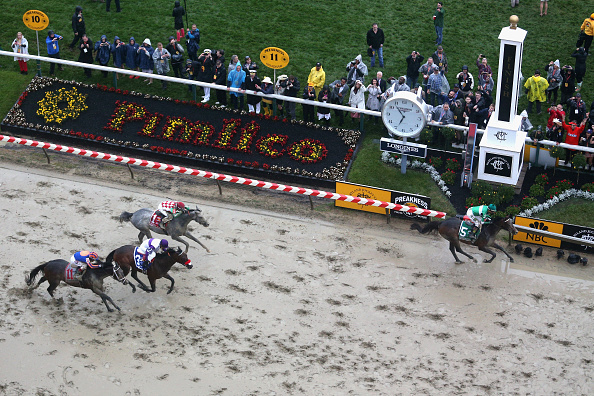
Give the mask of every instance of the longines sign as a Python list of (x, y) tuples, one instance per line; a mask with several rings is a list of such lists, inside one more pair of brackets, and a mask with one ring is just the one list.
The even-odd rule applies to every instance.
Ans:
[(427, 154), (427, 146), (419, 144), (411, 143), (388, 138), (381, 138), (380, 143), (380, 150), (394, 153), (400, 155), (404, 155), (422, 158), (425, 158)]

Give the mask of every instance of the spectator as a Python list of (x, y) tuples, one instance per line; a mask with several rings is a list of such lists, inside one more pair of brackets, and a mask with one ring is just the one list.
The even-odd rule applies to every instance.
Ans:
[[(351, 89), (349, 100), (348, 104), (353, 107), (360, 109), (365, 109), (365, 101), (364, 94), (366, 89), (361, 80), (356, 80), (355, 83)], [(352, 123), (354, 123), (356, 119), (360, 118), (360, 112), (351, 112)]]
[(561, 70), (562, 81), (561, 86), (561, 103), (566, 104), (568, 99), (572, 96), (575, 91), (575, 75), (572, 66), (564, 65)]
[[(343, 105), (345, 97), (349, 94), (349, 90), (346, 77), (342, 77), (340, 80), (336, 80), (330, 84), (331, 92), (331, 103), (339, 105)], [(336, 109), (335, 112), (336, 115), (339, 119), (339, 125), (343, 126), (344, 120), (344, 111)]]
[(522, 118), (520, 129), (522, 131), (528, 132), (529, 131), (533, 128), (533, 126), (530, 121), (528, 117), (528, 114), (526, 110), (523, 110), (520, 115)]
[[(106, 35), (102, 35), (100, 41), (96, 42), (94, 47), (96, 55), (96, 61), (102, 66), (107, 66), (111, 55), (111, 44), (107, 40)], [(102, 71), (103, 76), (104, 78), (108, 76), (108, 71)]]
[(581, 98), (581, 94), (576, 92), (575, 96), (571, 97), (567, 102), (568, 108), (568, 117), (570, 122), (574, 122), (577, 124), (581, 123), (586, 117), (587, 114), (585, 102)]
[(472, 75), (468, 71), (468, 66), (464, 65), (461, 72), (457, 74), (456, 78), (457, 78), (460, 89), (462, 90), (464, 94), (466, 94), (471, 91), (474, 87), (474, 80)]
[[(187, 79), (192, 80), (198, 80), (198, 75), (201, 68), (201, 67), (200, 63), (196, 61), (192, 61), (191, 59), (187, 59), (186, 62), (185, 71)], [(188, 84), (188, 89), (191, 93), (192, 91), (192, 87), (196, 85), (190, 84)]]
[(308, 85), (311, 84), (315, 87), (316, 95), (317, 96), (325, 84), (325, 73), (320, 62), (317, 62), (315, 67), (312, 68), (308, 77)]
[[(242, 67), (240, 63), (237, 63), (235, 70), (231, 71), (228, 75), (227, 79), (230, 83), (230, 88), (241, 88), (244, 82), (245, 82), (246, 74)], [(234, 109), (243, 109), (244, 103), (244, 96), (242, 92), (231, 91), (230, 95), (231, 101), (231, 105), (233, 105)]]
[(547, 15), (548, 7), (548, 0), (540, 0), (540, 15), (542, 18), (543, 14), (543, 5), (544, 7), (544, 15)]
[[(564, 143), (571, 145), (579, 145), (579, 138), (585, 128), (585, 119), (581, 122), (579, 127), (577, 126), (578, 124), (572, 121), (568, 126), (562, 119), (562, 126), (565, 131)], [(571, 163), (575, 154), (577, 153), (576, 150), (570, 149), (566, 149), (566, 153), (565, 164), (566, 166)]]
[[(249, 77), (246, 78), (244, 84), (244, 89), (247, 90), (258, 92), (261, 90), (261, 83), (260, 79), (256, 76), (257, 70), (253, 69), (249, 71)], [(248, 107), (248, 111), (251, 113), (260, 114), (260, 108), (261, 96), (255, 95), (248, 95), (247, 98)]]
[(406, 59), (407, 67), (406, 78), (406, 82), (409, 87), (414, 87), (418, 81), (419, 73), (419, 69), (421, 68), (424, 58), (418, 51), (413, 51)]
[[(580, 138), (580, 145), (593, 149), (594, 149), (594, 135), (592, 129), (587, 129)], [(588, 170), (592, 170), (593, 163), (594, 159), (594, 153), (590, 152), (585, 152), (584, 154), (586, 158), (588, 166)]]
[[(293, 75), (289, 75), (286, 88), (284, 94), (286, 96), (295, 98), (299, 92), (300, 88), (300, 83), (297, 78)], [(296, 109), (296, 102), (286, 101), (285, 102), (286, 113), (291, 117), (291, 121), (296, 119), (295, 111)]]
[(519, 0), (511, 0), (511, 7), (514, 8), (514, 7), (519, 5)]
[(562, 120), (557, 119), (553, 119), (553, 126), (549, 132), (548, 137), (549, 135), (549, 140), (559, 143), (562, 143), (564, 139), (564, 130), (562, 126)]
[[(226, 86), (227, 80), (227, 71), (226, 67), (221, 59), (217, 59), (215, 64), (215, 68), (213, 77), (215, 84), (219, 85)], [(223, 109), (227, 106), (227, 101), (226, 90), (222, 89), (216, 89), (216, 97), (217, 99), (215, 104), (220, 104)]]
[[(152, 56), (154, 52), (154, 50), (151, 45), (150, 39), (146, 38), (143, 42), (143, 45), (139, 47), (138, 51), (139, 57), (139, 67), (141, 71), (145, 73), (152, 74), (154, 68), (154, 64)], [(144, 80), (148, 85), (152, 84), (153, 80), (154, 79), (150, 78), (150, 77)]]
[[(449, 107), (449, 103), (445, 103), (442, 105), (438, 106), (433, 109), (432, 114), (432, 123), (435, 125), (446, 125), (454, 123), (453, 114)], [(441, 132), (441, 128), (433, 126), (432, 130), (433, 134), (433, 142), (436, 143), (442, 138)]]
[[(119, 37), (115, 35), (114, 42), (111, 46), (110, 50), (112, 54), (114, 67), (119, 68), (123, 68), (123, 64), (125, 60), (126, 54), (126, 44), (122, 43)], [(119, 78), (119, 74), (117, 78)]]
[[(318, 120), (325, 119), (325, 123), (328, 127), (331, 118), (330, 109), (326, 107), (317, 106), (317, 110)], [(331, 92), (330, 91), (328, 85), (324, 85), (318, 96), (318, 101), (322, 103), (330, 103)]]
[[(200, 56), (199, 55), (198, 62), (202, 65), (199, 69), (198, 76), (198, 80), (205, 83), (212, 83), (214, 74), (214, 63), (212, 59), (211, 50), (206, 48)], [(202, 103), (207, 103), (210, 99), (210, 87), (203, 87), (204, 94), (203, 98)], [(249, 104), (249, 97), (248, 102)]]
[(72, 27), (74, 34), (73, 40), (69, 46), (72, 51), (77, 42), (82, 38), (82, 35), (86, 33), (86, 29), (85, 22), (82, 11), (84, 11), (80, 5), (75, 8), (75, 12), (72, 17)]
[(463, 116), (465, 121), (465, 125), (468, 126), (469, 122), (474, 122), (475, 117), (474, 113), (475, 113), (474, 105), (472, 96), (470, 95), (469, 95), (465, 97), (464, 101)]
[(186, 37), (187, 41), (186, 42), (188, 53), (189, 58), (193, 61), (198, 61), (198, 51), (200, 48), (199, 44), (200, 42), (200, 34), (199, 30), (194, 23), (191, 28), (187, 30)]
[[(80, 54), (79, 52), (78, 62), (90, 64), (94, 63), (93, 62), (93, 44), (86, 34), (82, 34), (79, 46)], [(84, 68), (84, 72), (87, 78), (90, 78), (92, 74), (92, 70), (89, 68)]]
[(434, 62), (438, 67), (442, 75), (446, 74), (448, 71), (448, 62), (447, 57), (445, 54), (441, 45), (439, 45), (436, 50), (432, 56)]
[(428, 81), (427, 91), (426, 91), (429, 96), (430, 100), (429, 101), (432, 106), (441, 105), (441, 98), (443, 81), (441, 80), (446, 78), (442, 76), (438, 68), (433, 68), (433, 74), (429, 76)]
[[(302, 104), (303, 112), (304, 122), (308, 122), (315, 123), (314, 112), (315, 114), (314, 106), (310, 105)], [(302, 97), (305, 100), (315, 101), (316, 98), (315, 89), (312, 83), (309, 83), (304, 90)]]
[(347, 82), (349, 87), (353, 87), (356, 80), (360, 80), (363, 85), (365, 77), (368, 73), (367, 66), (363, 63), (361, 54), (358, 54), (355, 59), (347, 64), (346, 68), (347, 74), (348, 72), (347, 78)]
[(576, 44), (577, 48), (581, 47), (582, 43), (586, 53), (590, 53), (589, 49), (592, 43), (594, 36), (594, 12), (589, 17), (584, 20), (581, 26), (581, 32), (578, 40)]
[(474, 122), (480, 125), (484, 124), (484, 119), (486, 116), (486, 112), (482, 110), (488, 109), (489, 105), (487, 102), (486, 98), (484, 98), (481, 92), (477, 91), (475, 94), (474, 107), (475, 112), (474, 113), (474, 121), (471, 117), (471, 122)]
[(542, 127), (539, 125), (536, 129), (531, 131), (528, 135), (531, 138), (534, 145), (537, 145), (537, 143), (545, 138), (545, 133), (542, 131)]
[(479, 79), (479, 84), (477, 88), (481, 91), (488, 95), (491, 95), (494, 87), (494, 83), (491, 77), (488, 73), (484, 73)]
[[(380, 111), (380, 98), (382, 93), (376, 78), (373, 78), (371, 84), (369, 84), (367, 88), (368, 94), (368, 98), (366, 104), (367, 109), (375, 111)], [(374, 123), (378, 124), (377, 123), (378, 117), (369, 116), (374, 118)], [(404, 76), (400, 78), (404, 81)]]
[(180, 41), (181, 38), (185, 36), (184, 26), (183, 21), (183, 17), (185, 14), (185, 10), (183, 6), (181, 6), (180, 1), (176, 0), (174, 4), (174, 8), (172, 14), (173, 19), (174, 17), (174, 28), (176, 31), (177, 36), (176, 37), (176, 41)]
[(385, 79), (383, 79), (383, 73), (380, 71), (378, 71), (376, 75), (378, 82), (378, 86), (379, 86), (381, 91), (384, 92), (387, 90), (387, 84)]
[(216, 61), (221, 59), (221, 63), (224, 64), (225, 62), (225, 56), (224, 58), (225, 51), (222, 49), (217, 49), (219, 50), (215, 50), (213, 54), (212, 52), (211, 54), (213, 58), (213, 61), (216, 65)]
[(246, 76), (253, 70), (258, 70), (258, 65), (254, 62), (252, 61), (250, 56), (246, 56), (245, 58), (245, 62), (243, 66), (243, 70), (246, 72)]
[(239, 62), (239, 60), (238, 55), (232, 55), (230, 62), (228, 66), (228, 73), (229, 73), (237, 68), (236, 67)]
[[(287, 86), (288, 80), (288, 76), (283, 74), (277, 77), (277, 80), (275, 84), (274, 89), (275, 94), (280, 95), (285, 95), (285, 93)], [(284, 101), (280, 100), (276, 101), (277, 106), (277, 110), (278, 114), (282, 117), (284, 115), (283, 108)]]
[[(180, 78), (184, 78), (183, 67), (183, 53), (185, 52), (181, 44), (179, 44), (173, 36), (168, 37), (169, 44), (164, 48), (170, 53), (171, 57), (171, 65), (173, 69), (175, 77)], [(223, 85), (227, 83), (223, 80)]]
[(482, 74), (487, 73), (492, 79), (492, 70), (490, 66), (488, 64), (487, 59), (483, 54), (479, 54), (479, 56), (477, 59), (476, 64), (479, 72), (479, 76), (484, 75)]
[[(115, 0), (116, 10), (117, 13), (121, 12), (120, 1), (121, 0)], [(105, 0), (106, 6), (106, 12), (110, 12), (111, 0)]]
[(588, 129), (594, 128), (594, 100), (591, 104), (590, 109), (590, 111), (588, 115)]
[[(158, 75), (166, 75), (169, 71), (169, 60), (171, 56), (167, 49), (163, 48), (161, 41), (157, 45), (157, 49), (153, 51), (152, 58)], [(161, 80), (162, 84), (162, 89), (167, 89), (168, 84), (166, 80)]]
[[(138, 70), (139, 62), (139, 44), (136, 43), (134, 37), (131, 37), (128, 44), (126, 46), (125, 51), (126, 55), (125, 62), (127, 68), (131, 70)], [(139, 79), (139, 76), (130, 75), (129, 78), (132, 79)]]
[[(448, 103), (453, 115), (453, 124), (460, 126), (465, 126), (465, 119), (463, 115), (464, 111), (464, 101), (461, 97), (457, 99), (451, 100)], [(458, 145), (463, 143), (464, 135), (462, 131), (456, 129), (455, 144)], [(453, 89), (449, 94), (450, 99), (453, 95)]]
[(453, 99), (456, 100), (460, 99), (463, 103), (466, 95), (465, 96), (462, 90), (460, 90), (459, 85), (458, 83), (455, 83), (452, 89), (453, 93), (454, 91), (454, 95)]
[(435, 43), (441, 46), (443, 38), (444, 18), (445, 10), (443, 9), (443, 5), (442, 1), (437, 3), (437, 8), (433, 16), (434, 24), (435, 29), (437, 37)]
[(434, 61), (432, 57), (427, 58), (427, 62), (420, 67), (419, 72), (423, 75), (423, 79), (422, 86), (424, 92), (428, 91), (428, 80), (429, 76), (433, 74), (433, 69), (438, 67), (434, 63)]
[[(11, 45), (12, 49), (15, 54), (22, 54), (27, 55), (29, 54), (28, 49), (28, 42), (26, 38), (22, 34), (22, 32), (18, 32), (16, 37), (13, 41)], [(21, 74), (28, 74), (28, 70), (27, 65), (28, 58), (21, 58), (15, 55), (14, 60), (18, 62)]]
[(411, 91), (411, 87), (406, 84), (406, 81), (405, 76), (400, 76), (398, 80), (392, 85), (394, 90), (394, 92), (401, 92), (399, 91), (409, 92)]
[[(269, 77), (265, 77), (262, 79), (261, 92), (264, 94), (269, 95), (274, 94), (274, 86), (271, 79)], [(271, 116), (273, 115), (273, 100), (263, 96), (262, 101), (262, 106), (264, 115)]]
[(524, 85), (528, 99), (529, 103), (526, 111), (530, 114), (532, 111), (532, 106), (536, 101), (536, 109), (538, 114), (541, 114), (541, 103), (546, 101), (546, 90), (549, 84), (546, 80), (540, 76), (540, 71), (536, 70), (533, 76), (529, 77)]
[(547, 111), (549, 114), (549, 116), (547, 124), (547, 132), (551, 132), (550, 131), (554, 126), (554, 121), (555, 119), (560, 120), (565, 119), (565, 112), (563, 109), (562, 103), (557, 105), (552, 105)]
[(588, 54), (583, 47), (579, 47), (573, 52), (571, 56), (576, 58), (575, 69), (575, 76), (577, 84), (577, 91), (580, 91), (585, 73), (586, 73), (586, 63)]
[(384, 66), (383, 52), (384, 36), (383, 30), (379, 28), (377, 23), (373, 23), (372, 27), (367, 33), (367, 44), (372, 52), (370, 64), (371, 67), (375, 67), (375, 57), (377, 53), (379, 60), (379, 65), (382, 69)]
[[(46, 39), (48, 57), (56, 59), (60, 59), (59, 45), (58, 41), (63, 39), (63, 37), (54, 33), (54, 31), (50, 30)], [(51, 76), (54, 76), (55, 67), (56, 63), (50, 62), (50, 70), (49, 72)], [(59, 65), (57, 70), (64, 71), (63, 66)]]

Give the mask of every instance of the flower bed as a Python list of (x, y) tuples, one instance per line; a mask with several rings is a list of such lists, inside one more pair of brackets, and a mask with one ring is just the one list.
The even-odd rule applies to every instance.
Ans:
[(233, 166), (262, 172), (324, 180), (338, 180), (342, 178), (360, 138), (360, 132), (317, 125), (260, 115), (200, 103), (146, 95), (138, 92), (121, 90), (99, 85), (91, 85), (48, 78), (35, 78), (26, 89), (3, 121), (3, 129), (25, 130), (27, 134), (47, 136), (76, 141), (78, 146), (87, 147), (78, 140), (83, 139), (96, 143), (120, 146), (128, 151), (138, 151), (166, 157), (161, 161), (174, 162), (181, 156), (186, 164), (191, 159), (202, 165), (210, 163), (220, 167)]

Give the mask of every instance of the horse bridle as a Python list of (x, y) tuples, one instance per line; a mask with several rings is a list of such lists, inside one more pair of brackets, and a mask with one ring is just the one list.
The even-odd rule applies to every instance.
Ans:
[[(116, 280), (124, 284), (124, 286), (128, 282), (125, 278), (125, 276), (121, 276), (121, 278), (118, 273), (121, 269), (120, 265), (116, 262), (113, 262), (113, 275)], [(123, 275), (123, 270), (122, 273)]]

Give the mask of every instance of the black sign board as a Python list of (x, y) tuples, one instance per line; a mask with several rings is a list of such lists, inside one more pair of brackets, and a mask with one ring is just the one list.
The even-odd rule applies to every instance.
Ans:
[(380, 150), (394, 153), (400, 155), (405, 155), (414, 157), (425, 158), (427, 154), (427, 146), (413, 143), (405, 142), (397, 140), (386, 138), (382, 138), (380, 141)]
[(516, 50), (516, 45), (505, 44), (503, 53), (501, 81), (497, 83), (498, 89), (497, 99), (498, 113), (498, 120), (507, 122), (511, 121), (512, 103), (512, 99), (514, 83), (518, 80), (517, 75), (517, 71), (515, 70)]
[(492, 153), (486, 153), (485, 157), (485, 161), (484, 172), (485, 173), (497, 176), (507, 177), (511, 177), (513, 160), (513, 157), (511, 156), (504, 155)]
[[(578, 238), (592, 242), (594, 241), (594, 229), (586, 227), (567, 224), (563, 224), (563, 235), (570, 236)], [(574, 250), (592, 252), (594, 248), (563, 241), (561, 241), (561, 248), (570, 250)]]
[[(423, 209), (430, 210), (431, 206), (431, 198), (429, 197), (401, 192), (396, 191), (392, 191), (391, 196), (392, 202), (398, 204), (410, 207), (417, 207)], [(416, 218), (425, 219), (428, 217), (426, 216), (419, 215), (393, 210), (391, 212), (393, 216), (396, 215), (406, 216), (412, 218)]]

